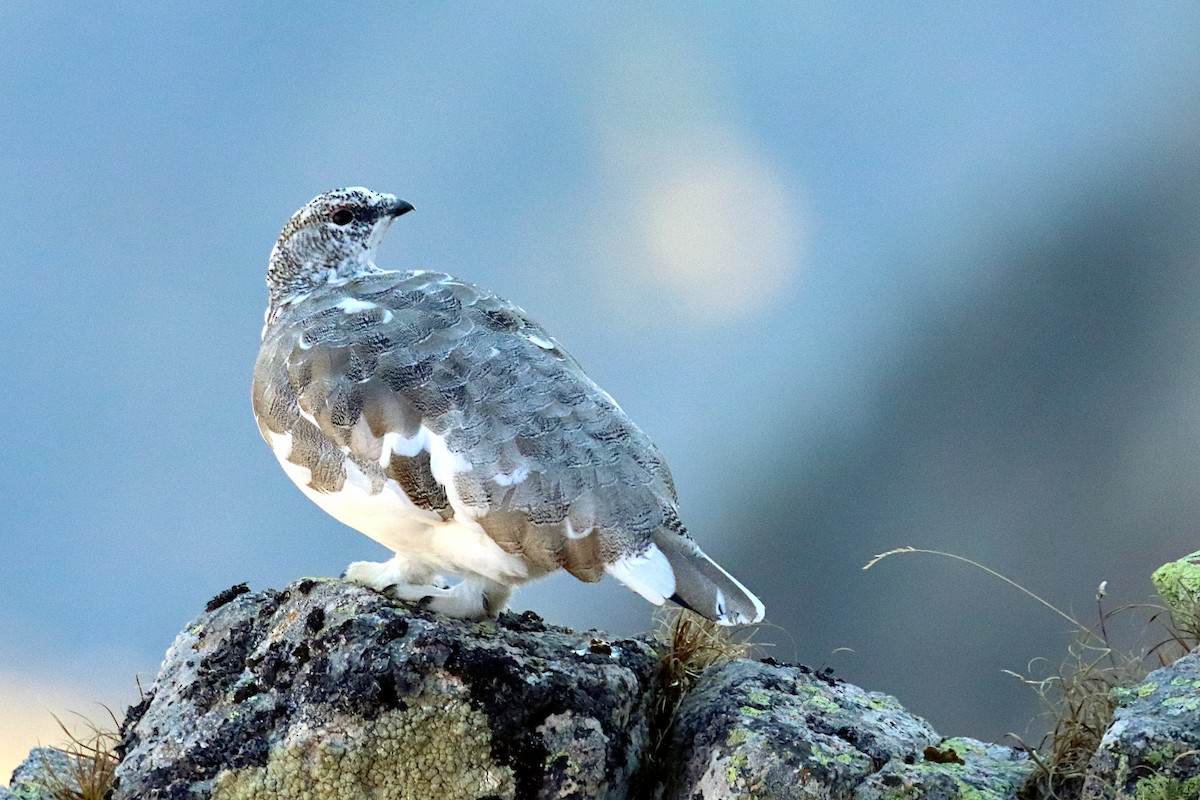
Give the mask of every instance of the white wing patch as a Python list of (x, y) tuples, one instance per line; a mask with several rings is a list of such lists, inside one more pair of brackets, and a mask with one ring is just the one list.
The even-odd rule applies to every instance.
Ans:
[(447, 445), (445, 437), (433, 433), (422, 426), (419, 433), (424, 435), (426, 449), (430, 455), (430, 470), (434, 478), (449, 491), (454, 484), (454, 474), (471, 470), (471, 465), (463, 455), (451, 451)]
[(346, 298), (337, 303), (336, 307), (348, 314), (358, 313), (378, 308), (376, 303), (360, 300), (356, 298)]
[(530, 470), (527, 465), (519, 465), (513, 469), (512, 473), (499, 473), (491, 478), (498, 486), (511, 486), (522, 482), (529, 476)]
[(371, 495), (373, 488), (372, 481), (352, 459), (346, 458), (344, 464), (346, 479), (342, 492), (353, 492)]
[(608, 565), (605, 571), (655, 605), (661, 605), (675, 593), (676, 582), (674, 572), (667, 558), (656, 545), (652, 544), (639, 555), (624, 557)]
[(319, 422), (313, 414), (307, 410), (301, 405), (298, 404), (297, 407), (300, 417), (307, 421), (319, 430), (321, 426)]
[(462, 520), (475, 520), (476, 512), (465, 504), (457, 490), (455, 478), (456, 474), (470, 471), (471, 465), (463, 455), (451, 451), (447, 445), (445, 437), (435, 434), (422, 426), (420, 430), (424, 435), (425, 447), (430, 456), (430, 471), (434, 478), (443, 488), (456, 517)]
[[(347, 314), (354, 314), (366, 312), (379, 308), (380, 306), (373, 302), (365, 301), (354, 298), (347, 298), (334, 305)], [(390, 310), (385, 308), (381, 316), (381, 322), (385, 324), (391, 321), (394, 315)]]
[(588, 527), (582, 530), (577, 530), (574, 526), (569, 515), (565, 520), (566, 536), (570, 539), (581, 539), (591, 534), (595, 530), (594, 526)]
[[(469, 471), (473, 465), (461, 454), (452, 452), (447, 445), (445, 437), (434, 433), (422, 425), (413, 436), (407, 437), (395, 432), (386, 433), (383, 438), (382, 452), (379, 458), (380, 466), (386, 468), (393, 454), (412, 458), (424, 451), (429, 453), (430, 471), (437, 482), (445, 491), (456, 517), (474, 519), (476, 514), (464, 504), (456, 489), (455, 475)], [(524, 479), (525, 475), (521, 475), (514, 482)]]
[(406, 437), (396, 432), (385, 433), (382, 440), (382, 451), (379, 459), (381, 467), (386, 468), (393, 454), (411, 458), (428, 448), (426, 437), (428, 432), (426, 428), (422, 427), (411, 437)]
[(293, 446), (293, 438), (291, 433), (280, 434), (269, 431), (270, 445), (274, 454), (287, 475), (295, 483), (302, 488), (307, 487), (312, 481), (312, 473), (309, 468), (296, 464), (288, 460)]

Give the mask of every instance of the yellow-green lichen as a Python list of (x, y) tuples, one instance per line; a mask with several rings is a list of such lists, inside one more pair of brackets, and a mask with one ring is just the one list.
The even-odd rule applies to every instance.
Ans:
[(961, 758), (969, 755), (982, 756), (986, 756), (988, 750), (980, 742), (960, 737), (951, 737), (943, 740), (938, 747), (944, 750), (953, 749)]
[[(929, 787), (941, 787), (948, 797), (956, 797), (960, 800), (1002, 800), (1013, 797), (1016, 787), (1024, 783), (1027, 775), (1014, 771), (1009, 775), (1005, 775), (1006, 769), (979, 764), (966, 768), (958, 763), (941, 763), (933, 761), (919, 761), (914, 764), (903, 767), (898, 784), (887, 788), (884, 795), (889, 800), (913, 800), (925, 796)], [(968, 753), (976, 749), (986, 752), (986, 748), (982, 748), (968, 740), (956, 738), (944, 740), (940, 746), (947, 749), (951, 744), (958, 753)], [(947, 785), (952, 783), (953, 790)]]
[(733, 728), (729, 733), (726, 739), (726, 745), (730, 747), (737, 747), (743, 744), (749, 740), (750, 736), (749, 732), (743, 728)]
[(1200, 776), (1192, 777), (1182, 781), (1177, 778), (1170, 777), (1163, 775), (1154, 775), (1139, 780), (1134, 787), (1134, 800), (1197, 800), (1200, 796)]
[(1154, 694), (1158, 690), (1159, 686), (1156, 682), (1146, 682), (1132, 689), (1121, 687), (1114, 687), (1112, 691), (1114, 698), (1120, 706), (1128, 706), (1136, 700), (1140, 699), (1144, 699)]
[(824, 693), (820, 688), (810, 684), (802, 684), (798, 687), (808, 696), (804, 698), (804, 702), (822, 713), (831, 714), (836, 713), (840, 710), (839, 706), (828, 697)]
[(966, 783), (960, 779), (956, 779), (957, 786), (960, 800), (992, 800), (1010, 796), (1009, 792), (995, 793), (990, 792), (986, 795), (977, 788)]
[(902, 710), (903, 708), (899, 702), (891, 696), (871, 694), (867, 696), (867, 706), (872, 709), (877, 710)]
[[(962, 766), (955, 764), (940, 764), (927, 762), (923, 764), (915, 765), (917, 774), (922, 774), (928, 778), (934, 775), (944, 776), (953, 782), (959, 800), (998, 800), (1002, 797), (1007, 796), (1006, 792), (990, 792), (985, 793), (962, 778)], [(931, 781), (930, 785), (936, 785)]]
[(737, 783), (742, 770), (749, 764), (749, 759), (747, 754), (743, 752), (736, 752), (729, 758), (725, 773), (726, 781), (730, 787), (734, 787)]
[(1149, 750), (1144, 757), (1145, 762), (1156, 769), (1160, 768), (1175, 758), (1175, 751), (1173, 747), (1169, 746), (1164, 746)]
[(213, 786), (212, 800), (374, 800), (381, 797), (398, 800), (422, 800), (435, 797), (450, 800), (466, 800), (491, 795), (508, 799), (514, 797), (515, 787), (511, 768), (495, 764), (491, 757), (491, 736), (486, 717), (464, 700), (423, 694), (407, 700), (408, 708), (387, 712), (374, 721), (348, 724), (339, 729), (296, 726), (283, 741), (272, 747), (267, 766), (220, 772)]
[(1152, 574), (1152, 581), (1161, 599), (1171, 610), (1177, 621), (1192, 620), (1196, 618), (1200, 596), (1200, 550), (1175, 561), (1163, 565)]
[(45, 787), (40, 784), (35, 785), (25, 784), (9, 786), (9, 794), (21, 800), (42, 800), (47, 796)]
[(1174, 709), (1179, 709), (1179, 712), (1194, 712), (1200, 709), (1200, 698), (1181, 696), (1176, 697), (1170, 697), (1163, 701), (1162, 706)]
[(915, 785), (907, 783), (902, 783), (897, 786), (889, 786), (883, 789), (882, 800), (920, 800), (925, 794), (921, 788)]

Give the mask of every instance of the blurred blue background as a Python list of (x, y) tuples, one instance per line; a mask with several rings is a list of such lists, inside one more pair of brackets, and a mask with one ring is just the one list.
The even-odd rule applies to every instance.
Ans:
[[(773, 625), (759, 634), (776, 658), (832, 667), (845, 679), (894, 694), (946, 734), (1041, 736), (1036, 696), (1002, 671), (1065, 654), (1069, 625), (992, 578), (955, 562), (910, 556), (860, 570), (871, 555), (903, 544), (948, 549), (996, 567), (1065, 608), (1089, 616), (1097, 583), (1108, 579), (1110, 605), (1146, 599), (1151, 569), (1200, 546), (1200, 8), (1194, 4), (656, 4), (463, 3), (161, 7), (6, 2), (0, 29), (1, 431), (0, 516), (0, 775), (36, 740), (56, 740), (50, 715), (131, 703), (177, 631), (213, 594), (241, 580), (261, 589), (383, 555), (377, 545), (328, 518), (291, 485), (258, 436), (247, 397), (265, 301), (265, 260), (283, 221), (316, 192), (351, 183), (397, 193), (419, 209), (396, 225), (380, 253), (383, 266), (448, 270), (512, 298), (546, 325), (659, 444), (676, 472), (685, 519), (709, 553), (761, 594)], [(647, 629), (652, 608), (618, 585), (587, 586), (562, 575), (521, 590), (512, 602), (558, 623), (632, 633)]]

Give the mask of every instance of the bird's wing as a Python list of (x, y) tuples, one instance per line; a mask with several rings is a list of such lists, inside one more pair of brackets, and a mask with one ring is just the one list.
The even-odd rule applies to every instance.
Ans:
[[(293, 430), (291, 460), (312, 470), (314, 490), (337, 492), (345, 478), (343, 453), (380, 489), (388, 478), (397, 481), (417, 505), (448, 517), (463, 514), (476, 521), (506, 551), (521, 554), (534, 566), (547, 571), (561, 566), (584, 580), (598, 580), (609, 566), (646, 551), (652, 535), (675, 519), (676, 496), (670, 473), (656, 448), (549, 334), (514, 305), (471, 284), (437, 273), (390, 273), (362, 278), (337, 288), (337, 295), (314, 296), (280, 317), (268, 330), (256, 374), (255, 404), (265, 433)], [(654, 564), (632, 575), (656, 582)]]

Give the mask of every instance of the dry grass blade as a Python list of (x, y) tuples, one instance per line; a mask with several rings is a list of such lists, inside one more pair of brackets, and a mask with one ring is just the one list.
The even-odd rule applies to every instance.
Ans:
[(47, 759), (43, 759), (43, 770), (45, 777), (45, 789), (53, 800), (103, 800), (114, 782), (117, 759), (114, 749), (120, 739), (116, 731), (120, 724), (110, 709), (103, 707), (113, 725), (99, 724), (81, 716), (83, 723), (81, 731), (72, 731), (59, 717), (53, 716), (66, 738), (62, 750), (70, 757), (68, 761), (69, 766), (64, 768), (57, 766)]
[(919, 554), (934, 555), (960, 561), (977, 568), (997, 578), (1030, 597), (1048, 609), (1062, 617), (1078, 629), (1086, 627), (1072, 616), (1035, 593), (1004, 575), (978, 562), (960, 555), (948, 552), (929, 549), (922, 549), (908, 546), (891, 550), (874, 556), (862, 569), (867, 571), (881, 561), (891, 556), (905, 554)]

